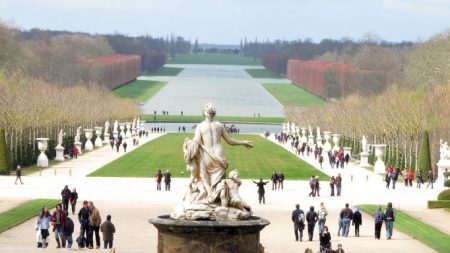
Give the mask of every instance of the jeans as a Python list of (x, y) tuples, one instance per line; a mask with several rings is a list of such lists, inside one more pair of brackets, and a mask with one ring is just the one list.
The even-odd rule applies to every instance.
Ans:
[(113, 241), (112, 240), (110, 241), (104, 241), (104, 249), (107, 249), (109, 245), (109, 248), (112, 248), (113, 246)]
[(350, 224), (351, 220), (346, 218), (342, 219), (343, 232), (343, 236), (348, 237)]
[(259, 202), (261, 205), (261, 200), (265, 205), (265, 193), (263, 192), (258, 193), (259, 197), (258, 195)]
[(63, 201), (63, 206), (62, 206), (64, 211), (68, 211), (69, 201), (69, 199), (63, 199), (62, 203)]
[(85, 238), (86, 238), (86, 245), (89, 245), (89, 229), (88, 225), (86, 225), (80, 224), (80, 233), (79, 235)]
[(66, 245), (66, 248), (72, 248), (73, 240), (72, 235), (65, 235), (64, 241), (65, 239), (67, 243)]
[(294, 223), (294, 232), (296, 241), (298, 241), (299, 237), (299, 233), (297, 232), (300, 232), (300, 241), (302, 241), (303, 234), (303, 230), (299, 228), (301, 227), (301, 226), (299, 222), (295, 222), (297, 223)]
[(157, 182), (157, 191), (161, 191), (161, 182)]
[(340, 196), (341, 194), (341, 186), (336, 186), (336, 187), (337, 194), (335, 195)]
[(322, 234), (323, 232), (323, 231), (325, 224), (326, 219), (320, 219), (319, 218), (318, 223), (319, 234)]
[(393, 221), (388, 220), (385, 222), (386, 226), (386, 236), (389, 240), (392, 236), (393, 232)]
[(342, 219), (339, 219), (338, 222), (338, 236), (340, 236), (341, 234), (341, 229), (342, 231), (342, 236), (343, 234), (344, 236), (343, 230), (343, 226)]

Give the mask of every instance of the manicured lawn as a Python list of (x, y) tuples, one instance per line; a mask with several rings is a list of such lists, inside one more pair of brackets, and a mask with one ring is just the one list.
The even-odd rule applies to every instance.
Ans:
[(259, 57), (255, 59), (251, 57), (245, 57), (237, 55), (231, 54), (216, 54), (201, 53), (197, 54), (177, 54), (174, 59), (168, 61), (169, 64), (204, 64), (227, 65), (261, 65), (261, 61)]
[(177, 76), (183, 69), (184, 68), (167, 67), (163, 67), (159, 69), (145, 74), (145, 76)]
[(136, 80), (132, 82), (113, 90), (115, 94), (121, 97), (130, 98), (138, 101), (145, 102), (158, 92), (160, 89), (166, 85), (166, 82), (158, 81)]
[(57, 203), (60, 203), (60, 200), (52, 199), (37, 199), (28, 201), (16, 207), (2, 213), (0, 213), (0, 233), (23, 223), (26, 221), (39, 215), (41, 211), (42, 207), (46, 206), (50, 209), (54, 208)]
[(271, 78), (278, 79), (282, 78), (281, 76), (269, 70), (265, 69), (245, 69), (245, 70), (248, 74), (254, 78)]
[[(319, 175), (322, 180), (327, 180), (329, 177), (302, 161), (281, 147), (256, 135), (233, 135), (233, 138), (240, 139), (246, 139), (252, 141), (254, 145), (254, 149), (247, 149), (242, 146), (231, 146), (223, 142), (225, 154), (230, 164), (229, 169), (238, 169), (241, 177), (249, 179), (257, 179), (262, 178), (269, 179), (273, 171), (283, 171), (287, 179), (307, 179), (312, 175)], [(185, 138), (192, 138), (194, 134), (168, 134), (164, 136), (145, 144), (134, 151), (108, 164), (88, 176), (130, 177), (153, 177), (158, 169), (165, 170), (170, 169), (174, 177), (187, 177), (189, 173), (186, 170), (186, 165), (183, 158), (182, 146)]]
[[(435, 228), (412, 217), (400, 211), (396, 210), (396, 218), (394, 224), (394, 228), (420, 241), (431, 248), (439, 252), (444, 253), (449, 252), (450, 246), (450, 235), (447, 234)], [(362, 211), (368, 214), (372, 215), (376, 212), (377, 205), (359, 205)], [(382, 210), (384, 210), (386, 206), (382, 206)], [(395, 232), (394, 237), (395, 239)]]
[[(145, 114), (147, 115), (142, 115), (141, 119), (150, 122), (178, 122), (197, 123), (203, 121), (204, 117), (200, 115), (182, 115), (184, 116), (178, 115), (156, 115), (156, 116), (149, 114)], [(235, 123), (242, 122), (269, 123), (283, 123), (287, 119), (280, 117), (239, 117), (221, 116), (217, 116), (217, 120), (221, 122), (231, 122)]]
[(261, 85), (269, 92), (281, 103), (285, 106), (304, 106), (317, 105), (325, 103), (325, 101), (319, 97), (293, 84), (279, 83), (281, 84), (271, 83), (266, 83)]

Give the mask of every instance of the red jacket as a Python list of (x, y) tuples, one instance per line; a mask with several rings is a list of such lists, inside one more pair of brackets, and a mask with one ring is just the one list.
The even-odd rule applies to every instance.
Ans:
[[(63, 211), (59, 211), (60, 213), (60, 221), (61, 233), (64, 233), (66, 222), (66, 218), (67, 216), (65, 212)], [(55, 230), (56, 224), (56, 216), (58, 211), (56, 211), (52, 214), (51, 219), (51, 220), (53, 227), (53, 231)]]
[(75, 145), (73, 149), (73, 154), (78, 154), (79, 151), (77, 147)]
[(410, 180), (414, 179), (414, 170), (410, 169), (408, 173), (408, 177)]

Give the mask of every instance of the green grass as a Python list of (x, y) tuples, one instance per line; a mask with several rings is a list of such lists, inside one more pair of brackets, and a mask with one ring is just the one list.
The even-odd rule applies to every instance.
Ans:
[[(145, 114), (147, 115), (142, 115), (141, 119), (150, 122), (178, 122), (197, 123), (203, 121), (205, 117), (198, 115), (182, 115), (184, 116), (178, 115), (156, 115), (156, 116), (149, 114)], [(216, 116), (217, 120), (221, 122), (228, 122), (237, 123), (241, 122), (248, 123), (283, 123), (287, 119), (280, 117), (245, 117), (223, 116)]]
[(38, 216), (41, 211), (42, 207), (46, 206), (50, 209), (54, 208), (57, 203), (60, 203), (60, 200), (52, 199), (37, 199), (28, 201), (16, 207), (2, 213), (0, 213), (0, 233), (19, 225), (32, 218)]
[(136, 80), (129, 83), (118, 88), (113, 90), (114, 93), (120, 97), (129, 98), (139, 101), (144, 102), (151, 98), (154, 95), (163, 87), (167, 84), (165, 83), (167, 82), (157, 81)]
[[(403, 212), (396, 210), (396, 218), (394, 224), (394, 228), (420, 241), (429, 247), (439, 252), (449, 252), (450, 244), (450, 235), (447, 234), (439, 230), (408, 215)], [(362, 211), (372, 216), (376, 211), (377, 205), (359, 205)]]
[(308, 91), (301, 88), (293, 84), (279, 83), (281, 84), (271, 83), (262, 84), (264, 88), (274, 96), (279, 102), (285, 106), (307, 106), (324, 104), (325, 102), (324, 100)]
[(216, 54), (200, 53), (198, 54), (177, 54), (174, 59), (168, 61), (169, 64), (198, 64), (233, 65), (261, 65), (261, 61), (259, 57), (255, 59), (251, 57), (247, 57), (231, 54), (222, 54), (218, 53)]
[(283, 78), (279, 75), (269, 70), (265, 69), (245, 69), (245, 70), (251, 77), (256, 78), (267, 78), (280, 79)]
[[(307, 179), (312, 175), (317, 175), (323, 180), (327, 180), (329, 177), (298, 158), (281, 147), (256, 135), (234, 135), (232, 137), (240, 140), (245, 139), (253, 141), (254, 149), (247, 149), (242, 146), (231, 146), (223, 142), (224, 150), (226, 156), (230, 164), (229, 169), (238, 169), (241, 177), (249, 179), (257, 179), (262, 178), (269, 179), (273, 170), (282, 171), (286, 175), (286, 179)], [(153, 177), (158, 169), (164, 170), (169, 169), (175, 177), (185, 177), (189, 176), (186, 170), (186, 165), (183, 158), (182, 146), (185, 138), (192, 138), (194, 134), (168, 134), (164, 136), (145, 144), (134, 151), (106, 165), (89, 175), (90, 176), (129, 177)]]
[(145, 74), (145, 76), (177, 76), (183, 69), (184, 68), (168, 67), (163, 67), (159, 69)]

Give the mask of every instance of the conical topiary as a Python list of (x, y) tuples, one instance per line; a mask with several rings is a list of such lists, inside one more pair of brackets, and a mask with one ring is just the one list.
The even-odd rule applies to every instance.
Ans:
[(432, 169), (431, 162), (430, 150), (429, 145), (429, 140), (428, 131), (424, 131), (422, 135), (422, 139), (420, 149), (419, 156), (419, 160), (418, 165), (420, 170), (421, 168), (422, 173), (425, 177), (427, 175), (428, 171)]
[(7, 150), (5, 137), (5, 133), (4, 129), (0, 129), (0, 174), (7, 174), (9, 171), (8, 161), (7, 156)]

